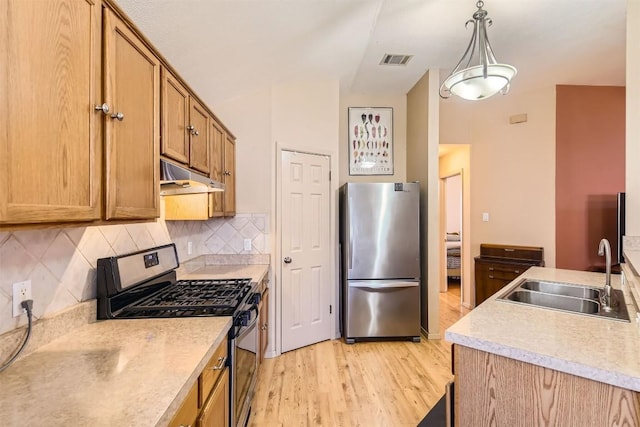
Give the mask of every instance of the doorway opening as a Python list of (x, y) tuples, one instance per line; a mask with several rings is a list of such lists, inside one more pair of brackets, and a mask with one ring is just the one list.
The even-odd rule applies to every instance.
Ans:
[(462, 173), (460, 172), (453, 175), (442, 178), (443, 198), (443, 213), (445, 250), (443, 259), (446, 273), (442, 282), (441, 292), (450, 292), (456, 294), (461, 301), (461, 290), (463, 285), (461, 255), (462, 257)]
[[(439, 149), (439, 202), (440, 224), (438, 232), (438, 238), (440, 242), (440, 279), (439, 283), (441, 297), (446, 296), (447, 305), (449, 309), (459, 311), (473, 308), (471, 302), (474, 292), (471, 249), (470, 186), (470, 144), (440, 144)], [(446, 310), (441, 307), (441, 314)]]

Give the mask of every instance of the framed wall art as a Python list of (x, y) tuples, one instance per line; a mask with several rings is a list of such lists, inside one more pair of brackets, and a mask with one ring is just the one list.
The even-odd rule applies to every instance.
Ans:
[(349, 175), (394, 175), (393, 150), (393, 109), (389, 107), (370, 107), (366, 108), (354, 107), (348, 107), (348, 113)]

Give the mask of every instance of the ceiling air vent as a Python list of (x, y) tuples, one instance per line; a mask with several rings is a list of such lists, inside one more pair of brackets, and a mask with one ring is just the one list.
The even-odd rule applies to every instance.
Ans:
[(387, 54), (385, 54), (381, 60), (380, 65), (406, 65), (413, 56), (413, 55), (388, 54)]

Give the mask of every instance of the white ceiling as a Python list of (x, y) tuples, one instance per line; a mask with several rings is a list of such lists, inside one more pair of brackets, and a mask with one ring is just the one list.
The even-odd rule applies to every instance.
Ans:
[[(428, 69), (440, 68), (442, 80), (458, 62), (471, 36), (471, 30), (463, 26), (476, 9), (474, 0), (115, 0), (204, 101), (212, 105), (281, 83), (320, 77), (340, 79), (341, 93), (405, 94)], [(514, 65), (519, 72), (512, 84), (512, 93), (552, 84), (625, 85), (626, 0), (485, 0), (485, 7), (494, 24), (487, 30), (497, 61)], [(415, 55), (407, 66), (378, 66), (385, 53)]]

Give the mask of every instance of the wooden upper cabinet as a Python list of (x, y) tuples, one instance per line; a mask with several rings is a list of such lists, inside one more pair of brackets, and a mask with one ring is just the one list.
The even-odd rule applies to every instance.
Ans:
[(100, 5), (93, 1), (75, 0), (43, 0), (39, 1), (1, 0), (0, 5), (0, 184), (0, 224), (82, 221), (99, 220), (101, 211), (100, 196), (101, 157), (99, 118), (92, 106), (99, 101), (100, 59)]
[(192, 97), (190, 97), (189, 104), (189, 121), (190, 149), (189, 166), (194, 169), (199, 171), (208, 176), (210, 173), (209, 128), (209, 114), (203, 106)]
[(190, 134), (187, 129), (189, 117), (189, 94), (187, 90), (164, 66), (161, 73), (162, 80), (161, 85), (162, 95), (161, 124), (162, 122), (161, 145), (161, 154), (185, 164), (189, 163), (189, 140)]
[(235, 176), (236, 172), (235, 167), (235, 140), (227, 134), (225, 134), (224, 155), (224, 181), (225, 185), (224, 200), (224, 216), (234, 216), (236, 212), (235, 187)]
[[(209, 135), (210, 139), (211, 159), (211, 172), (210, 177), (215, 181), (223, 183), (224, 181), (224, 146), (226, 135), (222, 127), (213, 117), (210, 121), (210, 131)], [(224, 215), (223, 204), (224, 199), (223, 198), (224, 193), (217, 192), (212, 193), (213, 201), (213, 208), (212, 217), (220, 217)]]
[(131, 29), (109, 9), (104, 8), (104, 50), (105, 101), (110, 107), (110, 112), (105, 115), (105, 148), (106, 200), (105, 219), (151, 219), (159, 216), (159, 171), (160, 63), (157, 57), (148, 49)]

